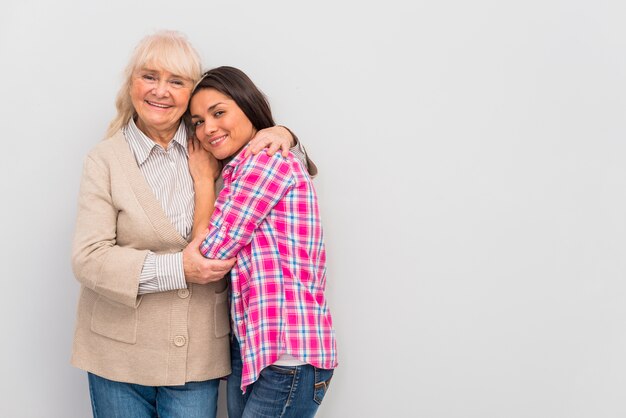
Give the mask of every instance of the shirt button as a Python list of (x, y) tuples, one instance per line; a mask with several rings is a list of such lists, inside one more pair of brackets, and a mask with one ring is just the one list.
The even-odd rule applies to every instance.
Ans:
[(179, 336), (181, 335), (174, 337), (174, 343), (177, 347), (181, 347), (185, 345), (186, 344), (186, 340), (184, 336)]
[(182, 299), (184, 299), (188, 297), (190, 293), (188, 289), (179, 289), (178, 292), (178, 296)]
[(238, 297), (240, 294), (241, 293), (236, 291), (232, 293), (234, 294), (233, 295)]
[(242, 325), (243, 324), (243, 320), (239, 320), (237, 321), (238, 325)]
[(223, 225), (220, 229), (220, 231), (225, 232), (226, 231), (226, 227), (224, 226)]

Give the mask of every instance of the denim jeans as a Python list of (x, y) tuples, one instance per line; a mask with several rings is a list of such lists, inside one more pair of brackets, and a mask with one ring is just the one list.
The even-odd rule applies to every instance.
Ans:
[(219, 379), (197, 382), (190, 382), (180, 386), (147, 386), (113, 381), (88, 373), (90, 393), (94, 418), (172, 418), (176, 417), (185, 418), (216, 418)]
[(257, 381), (247, 387), (245, 395), (240, 389), (242, 366), (241, 357), (237, 340), (234, 336), (231, 346), (231, 358), (232, 372), (227, 381), (227, 401), (229, 418), (303, 418), (314, 417), (318, 408), (324, 397), (333, 374), (333, 370), (319, 369), (311, 365), (296, 366), (292, 367), (271, 365), (262, 370)]

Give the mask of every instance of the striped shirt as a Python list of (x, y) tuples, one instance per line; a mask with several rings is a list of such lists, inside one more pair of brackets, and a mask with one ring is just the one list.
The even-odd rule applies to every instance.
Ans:
[(217, 199), (208, 234), (200, 249), (206, 258), (223, 259), (237, 256), (237, 261), (231, 272), (231, 313), (234, 331), (239, 341), (243, 366), (241, 386), (242, 390), (257, 380), (262, 369), (275, 362), (285, 354), (319, 368), (331, 369), (337, 366), (335, 334), (324, 293), (326, 279), (325, 250), (317, 200), (312, 182), (299, 160), (291, 154), (287, 159), (277, 154), (270, 157), (264, 151), (255, 156), (244, 157), (244, 150), (226, 164), (222, 172), (224, 187)]
[[(146, 136), (132, 119), (123, 130), (126, 139), (134, 155), (140, 170), (174, 228), (187, 240), (193, 227), (194, 193), (193, 181), (188, 169), (187, 136), (185, 127), (182, 122), (166, 149)], [(143, 268), (139, 281), (139, 294), (159, 292), (183, 288), (187, 287), (185, 279), (182, 261), (182, 252), (170, 254), (156, 254), (150, 251), (144, 262)]]

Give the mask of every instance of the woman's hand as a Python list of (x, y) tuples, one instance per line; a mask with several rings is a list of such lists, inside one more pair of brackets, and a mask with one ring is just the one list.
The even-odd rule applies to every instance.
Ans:
[(236, 261), (236, 258), (224, 260), (210, 259), (204, 258), (200, 252), (199, 248), (209, 230), (205, 230), (203, 234), (200, 234), (193, 239), (182, 252), (183, 262), (183, 267), (186, 280), (188, 283), (205, 284), (222, 279), (230, 270)]
[(188, 139), (189, 169), (191, 175), (195, 183), (206, 181), (214, 182), (219, 177), (221, 170), (221, 163), (209, 152), (205, 150), (195, 136)]
[(250, 142), (245, 155), (247, 156), (251, 154), (256, 155), (264, 149), (267, 149), (267, 154), (271, 156), (280, 149), (282, 150), (281, 154), (285, 157), (287, 157), (290, 149), (295, 144), (293, 136), (287, 128), (280, 126), (275, 126), (269, 128), (263, 129), (257, 132), (257, 133)]

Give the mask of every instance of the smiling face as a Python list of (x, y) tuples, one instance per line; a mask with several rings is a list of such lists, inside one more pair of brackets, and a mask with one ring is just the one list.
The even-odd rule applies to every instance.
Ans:
[(191, 93), (192, 83), (189, 79), (171, 73), (162, 69), (143, 68), (133, 73), (130, 95), (133, 106), (138, 116), (137, 125), (144, 133), (157, 142), (164, 138), (171, 139), (179, 126), (180, 120), (185, 111)]
[(254, 126), (233, 99), (212, 88), (204, 88), (197, 92), (193, 97), (190, 104), (190, 111), (193, 125), (198, 139), (206, 150), (210, 152), (218, 159), (224, 159), (233, 155), (252, 139), (256, 132)]

